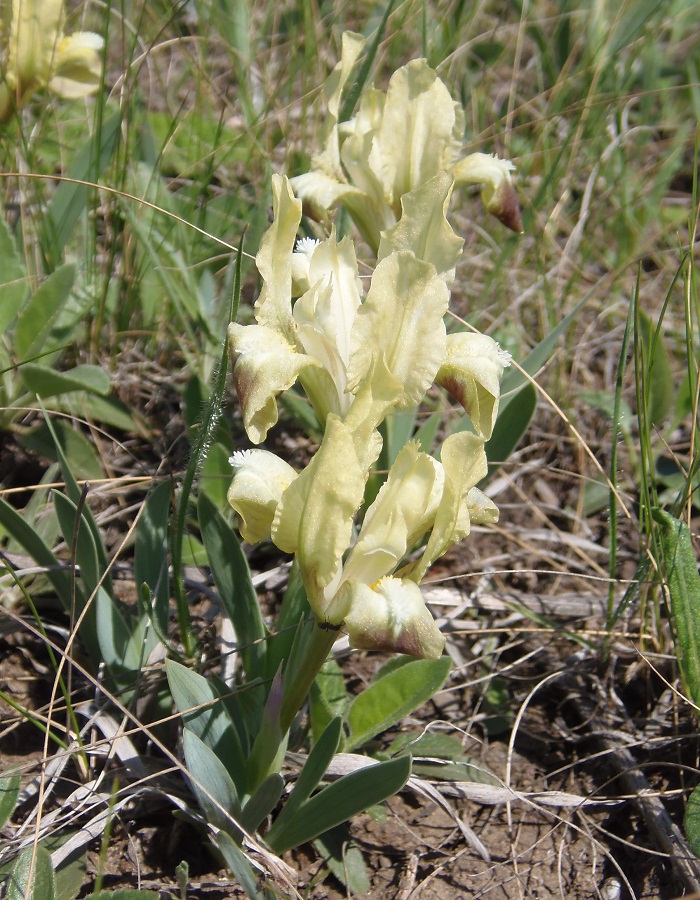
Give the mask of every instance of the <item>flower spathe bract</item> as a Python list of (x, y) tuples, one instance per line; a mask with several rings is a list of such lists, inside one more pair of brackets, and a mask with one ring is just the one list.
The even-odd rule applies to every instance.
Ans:
[(282, 550), (296, 556), (311, 608), (319, 619), (329, 618), (334, 624), (344, 616), (332, 618), (329, 614), (329, 602), (334, 597), (342, 570), (342, 557), (351, 542), (354, 517), (362, 502), (368, 473), (367, 465), (358, 456), (351, 431), (338, 416), (331, 414), (328, 418), (322, 442), (310, 463), (285, 491), (277, 507), (272, 528), (272, 540)]

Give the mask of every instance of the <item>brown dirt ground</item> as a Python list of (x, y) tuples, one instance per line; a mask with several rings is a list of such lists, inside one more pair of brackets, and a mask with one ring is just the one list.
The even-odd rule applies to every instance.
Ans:
[[(568, 809), (543, 805), (541, 797), (496, 806), (459, 798), (449, 800), (489, 850), (489, 862), (472, 850), (446, 813), (408, 791), (388, 802), (385, 819), (362, 815), (351, 823), (352, 842), (362, 851), (371, 873), (371, 898), (568, 898), (574, 900), (606, 896), (671, 899), (683, 892), (672, 866), (651, 835), (639, 810), (617, 777), (599, 737), (602, 732), (617, 732), (620, 746), (629, 745), (654, 794), (661, 796), (675, 823), (682, 821), (683, 797), (694, 784), (699, 741), (686, 707), (669, 696), (665, 679), (675, 677), (671, 663), (657, 659), (653, 667), (638, 656), (635, 631), (618, 636), (608, 666), (567, 635), (596, 634), (595, 616), (558, 615), (546, 584), (553, 576), (537, 576), (541, 564), (532, 553), (528, 565), (511, 567), (529, 573), (528, 591), (516, 582), (525, 575), (493, 575), (469, 596), (449, 576), (472, 565), (475, 549), (467, 544), (450, 557), (437, 578), (446, 594), (431, 595), (436, 613), (446, 613), (455, 668), (447, 689), (402, 724), (402, 731), (419, 734), (427, 727), (459, 736), (467, 754), (517, 792), (564, 792), (611, 803)], [(118, 816), (105, 854), (98, 839), (90, 846), (82, 896), (86, 896), (100, 868), (106, 888), (127, 886), (176, 891), (173, 870), (184, 859), (190, 864), (188, 897), (217, 898), (241, 896), (198, 832), (167, 809), (146, 806), (137, 813)], [(0, 649), (0, 688), (25, 708), (45, 711), (50, 680), (45, 650), (37, 639), (17, 629), (7, 619)], [(42, 757), (42, 736), (35, 727), (17, 723), (12, 711), (3, 704), (0, 740), (0, 772), (22, 763), (28, 778)], [(298, 894), (311, 898), (339, 898), (347, 895), (309, 846), (284, 857), (296, 874)], [(350, 680), (364, 680), (379, 661), (354, 653), (343, 661)], [(533, 622), (516, 605), (538, 596), (547, 607), (551, 626)], [(499, 556), (499, 535), (478, 535), (481, 560)], [(202, 633), (212, 629), (213, 604), (205, 598), (196, 606)], [(575, 577), (556, 582), (566, 610), (572, 609)], [(472, 606), (451, 620), (446, 596)], [(588, 591), (577, 597), (599, 611), (605, 598)], [(72, 767), (65, 772), (66, 788), (81, 775)], [(616, 877), (624, 885), (620, 893), (605, 894)], [(499, 704), (492, 697), (493, 675), (498, 675)], [(16, 822), (33, 807), (29, 803)]]

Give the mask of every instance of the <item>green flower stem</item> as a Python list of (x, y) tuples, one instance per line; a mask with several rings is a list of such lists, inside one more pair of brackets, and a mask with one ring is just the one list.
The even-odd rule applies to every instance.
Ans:
[(286, 734), (307, 696), (315, 679), (329, 655), (339, 632), (332, 628), (323, 628), (319, 623), (315, 622), (303, 655), (303, 659), (291, 675), (285, 678), (285, 686), (280, 715), (280, 725), (282, 734)]

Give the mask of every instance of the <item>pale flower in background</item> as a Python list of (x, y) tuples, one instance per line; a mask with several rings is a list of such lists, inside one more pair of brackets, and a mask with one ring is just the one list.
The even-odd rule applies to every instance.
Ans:
[(67, 36), (63, 32), (63, 0), (11, 0), (12, 13), (9, 31), (2, 38), (2, 65), (3, 81), (0, 85), (0, 122), (8, 121), (14, 109), (19, 108), (33, 92), (46, 88), (62, 97), (75, 98), (89, 95), (98, 89), (102, 72), (101, 52), (104, 39), (93, 33), (79, 32)]

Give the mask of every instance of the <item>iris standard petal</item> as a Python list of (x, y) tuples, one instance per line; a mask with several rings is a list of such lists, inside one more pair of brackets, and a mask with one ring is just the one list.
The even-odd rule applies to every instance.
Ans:
[(423, 398), (444, 359), (446, 335), (443, 319), (448, 307), (449, 291), (433, 266), (418, 259), (409, 251), (399, 251), (383, 259), (376, 267), (367, 297), (355, 321), (349, 378), (349, 389), (356, 390), (369, 371), (374, 359), (383, 356), (389, 371), (403, 386), (403, 395), (397, 402), (397, 407), (406, 408), (417, 405)]
[(455, 178), (445, 172), (440, 172), (424, 184), (405, 194), (401, 199), (402, 214), (398, 224), (382, 233), (378, 251), (378, 261), (398, 250), (410, 250), (420, 259), (433, 264), (441, 278), (449, 285), (454, 281), (456, 263), (461, 254), (464, 241), (455, 234), (446, 218)]
[(256, 264), (263, 280), (263, 286), (255, 307), (256, 320), (261, 325), (266, 325), (279, 331), (290, 343), (294, 343), (294, 329), (292, 323), (292, 258), (301, 217), (301, 203), (294, 195), (287, 178), (276, 174), (272, 178), (273, 212), (273, 223), (262, 238), (260, 249), (256, 257)]
[(376, 498), (366, 512), (358, 538), (344, 566), (343, 579), (371, 584), (394, 571), (414, 541), (423, 534), (432, 520), (435, 511), (434, 492), (438, 469), (437, 464), (427, 454), (420, 452), (415, 442), (411, 442), (402, 448)]
[(468, 535), (471, 527), (469, 500), (470, 491), (485, 477), (488, 468), (483, 439), (468, 432), (460, 432), (449, 436), (442, 445), (441, 460), (444, 470), (444, 485), (431, 534), (423, 554), (417, 564), (406, 570), (406, 575), (418, 583), (435, 560), (444, 554), (447, 549)]
[(425, 59), (417, 59), (398, 69), (390, 79), (380, 128), (376, 137), (382, 168), (381, 175), (387, 197), (398, 219), (401, 197), (453, 164), (459, 151), (459, 144), (455, 140), (455, 118), (461, 114), (461, 108), (451, 97), (446, 87)]

